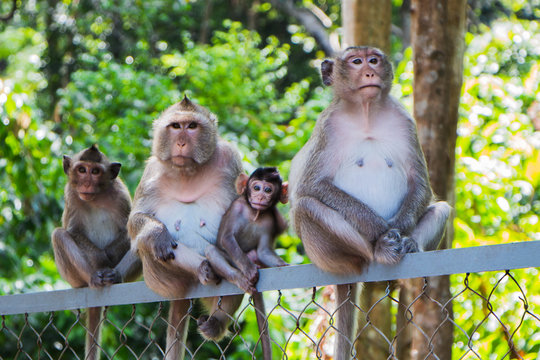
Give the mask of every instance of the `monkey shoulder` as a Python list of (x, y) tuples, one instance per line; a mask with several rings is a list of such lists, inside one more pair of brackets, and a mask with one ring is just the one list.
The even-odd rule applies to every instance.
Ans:
[(225, 170), (229, 171), (235, 178), (239, 175), (242, 170), (242, 166), (240, 154), (236, 147), (230, 143), (222, 139), (219, 139), (216, 147), (218, 154), (218, 166), (222, 171)]

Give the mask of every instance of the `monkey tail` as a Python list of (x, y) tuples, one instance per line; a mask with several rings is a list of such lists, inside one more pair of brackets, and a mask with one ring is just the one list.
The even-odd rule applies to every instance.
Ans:
[(190, 318), (189, 317), (189, 312), (191, 304), (189, 300), (181, 299), (183, 300), (174, 300), (170, 302), (169, 314), (167, 330), (166, 347), (166, 360), (175, 360), (184, 359), (186, 339), (187, 339), (187, 332)]
[(351, 351), (353, 347), (356, 334), (355, 334), (356, 323), (355, 308), (353, 304), (357, 302), (357, 284), (344, 284), (336, 286), (336, 300), (337, 322), (337, 329), (334, 354), (334, 359), (339, 360), (349, 360), (352, 356)]
[(263, 354), (263, 360), (272, 360), (272, 352), (267, 320), (263, 296), (261, 292), (257, 292), (252, 295), (256, 315), (259, 332), (259, 341), (261, 342)]
[(101, 351), (100, 342), (100, 328), (102, 317), (102, 307), (92, 307), (87, 309), (87, 319), (86, 323), (87, 329), (86, 339), (85, 354), (85, 360), (99, 360), (100, 355)]

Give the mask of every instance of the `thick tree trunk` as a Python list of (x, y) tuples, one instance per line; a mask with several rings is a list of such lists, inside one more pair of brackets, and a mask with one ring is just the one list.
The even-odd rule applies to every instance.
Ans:
[[(418, 125), (419, 137), (427, 160), (432, 186), (437, 196), (454, 204), (454, 172), (456, 135), (459, 101), (462, 86), (465, 24), (466, 20), (466, 0), (411, 0), (412, 43), (414, 56), (414, 116)], [(424, 295), (413, 306), (414, 323), (421, 328), (428, 338), (414, 328), (411, 349), (411, 359), (450, 359), (453, 340), (453, 328), (451, 323), (445, 320), (447, 316), (453, 316), (451, 302), (442, 310), (439, 304), (446, 304), (451, 297), (449, 277), (429, 278), (426, 289), (422, 290), (424, 285), (423, 279), (413, 281), (413, 294), (419, 294), (424, 291)], [(441, 244), (441, 248), (451, 248), (453, 229), (450, 223), (445, 236)]]
[(343, 30), (344, 30), (343, 47), (363, 45), (378, 47), (388, 54), (390, 50), (391, 16), (391, 0), (342, 0), (342, 12)]

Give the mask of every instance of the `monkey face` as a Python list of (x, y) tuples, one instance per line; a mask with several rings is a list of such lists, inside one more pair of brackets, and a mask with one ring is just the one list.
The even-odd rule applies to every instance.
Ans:
[(178, 169), (187, 171), (188, 172), (205, 163), (209, 160), (215, 151), (217, 140), (217, 125), (215, 119), (201, 112), (186, 111), (177, 107), (168, 109), (155, 123), (154, 126), (155, 136), (154, 134), (153, 154), (163, 161), (168, 162)]
[(369, 47), (353, 47), (346, 50), (340, 57), (336, 59), (336, 67), (333, 62), (328, 60), (321, 65), (321, 70), (323, 77), (323, 82), (328, 85), (334, 85), (335, 92), (338, 97), (351, 100), (362, 99), (371, 99), (381, 94), (385, 95), (390, 91), (393, 75), (392, 68), (385, 54), (378, 49)]
[(248, 199), (250, 204), (252, 208), (256, 210), (263, 211), (269, 208), (275, 204), (277, 197), (278, 190), (273, 183), (262, 180), (252, 179), (248, 185)]
[(93, 201), (102, 190), (108, 176), (106, 167), (100, 163), (82, 161), (78, 161), (73, 164), (70, 177), (77, 193), (80, 199), (84, 201)]

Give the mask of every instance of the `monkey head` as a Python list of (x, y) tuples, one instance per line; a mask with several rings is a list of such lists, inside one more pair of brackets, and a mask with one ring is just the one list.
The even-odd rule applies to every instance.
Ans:
[(283, 183), (278, 170), (274, 167), (268, 167), (264, 168), (257, 168), (249, 177), (242, 173), (237, 180), (237, 190), (239, 194), (244, 195), (247, 202), (254, 210), (264, 211), (276, 205), (278, 201), (283, 203), (287, 203), (288, 199), (287, 191), (288, 187), (288, 183)]
[(166, 109), (158, 119), (153, 122), (154, 134), (152, 151), (154, 155), (163, 162), (169, 163), (174, 167), (184, 172), (189, 173), (199, 166), (207, 162), (212, 156), (215, 150), (217, 143), (217, 120), (216, 116), (202, 106), (193, 103), (185, 96), (182, 101), (173, 105)]
[(86, 201), (90, 201), (95, 200), (98, 195), (109, 187), (114, 179), (118, 176), (121, 167), (121, 163), (115, 162), (111, 163), (103, 153), (99, 151), (97, 144), (92, 146), (76, 154), (72, 158), (66, 155), (63, 158), (63, 169), (69, 179), (69, 183), (76, 192), (81, 200)]
[(339, 98), (355, 102), (359, 99), (361, 100), (374, 98), (379, 95), (386, 96), (390, 91), (393, 78), (393, 73), (392, 66), (387, 57), (381, 50), (371, 47), (363, 46), (361, 47), (349, 47), (339, 56), (332, 60), (325, 60), (321, 65), (321, 72), (323, 83), (328, 86), (333, 86), (335, 94)]

